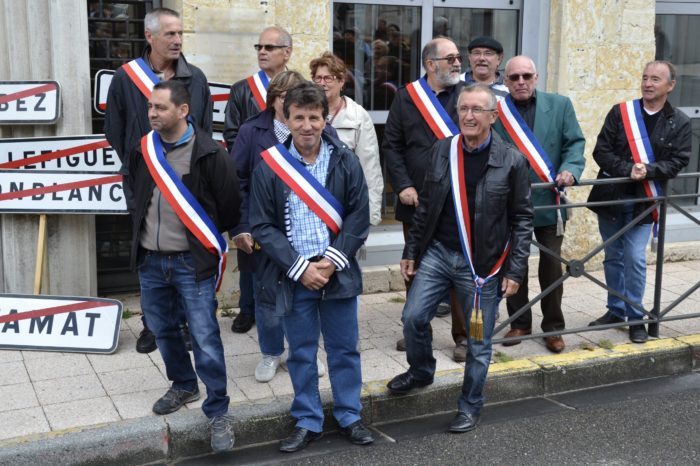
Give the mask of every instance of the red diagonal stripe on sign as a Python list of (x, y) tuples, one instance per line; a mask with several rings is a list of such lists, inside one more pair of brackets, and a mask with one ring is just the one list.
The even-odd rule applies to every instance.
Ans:
[(223, 94), (216, 94), (211, 96), (211, 100), (214, 102), (221, 101), (226, 101), (229, 99), (230, 93), (225, 93)]
[(37, 195), (87, 187), (123, 181), (121, 175), (113, 175), (109, 176), (74, 182), (54, 185), (41, 188), (28, 189), (0, 194), (0, 201), (25, 197), (33, 196)]
[(0, 169), (10, 169), (38, 163), (65, 157), (79, 153), (97, 149), (105, 148), (110, 146), (109, 142), (105, 139), (91, 143), (50, 152), (38, 156), (7, 162), (0, 164)]
[(35, 87), (3, 96), (0, 96), (0, 104), (3, 104), (26, 97), (35, 95), (43, 92), (47, 92), (51, 91), (56, 90), (56, 86), (53, 82)]
[(39, 317), (43, 317), (48, 316), (76, 311), (87, 310), (95, 308), (113, 306), (115, 303), (94, 301), (85, 301), (77, 303), (47, 308), (0, 316), (0, 324), (21, 320)]

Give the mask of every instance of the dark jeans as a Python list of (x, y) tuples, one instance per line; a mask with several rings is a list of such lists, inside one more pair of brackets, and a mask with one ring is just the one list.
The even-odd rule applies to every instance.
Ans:
[(239, 285), (240, 291), (239, 306), (241, 314), (253, 315), (255, 312), (254, 285), (253, 271), (240, 271), (239, 273)]
[[(563, 286), (559, 286), (542, 299), (540, 303), (543, 315), (541, 329), (546, 332), (565, 329), (565, 322), (561, 306), (563, 291)], [(540, 250), (538, 274), (541, 290), (545, 289), (562, 276), (562, 268), (560, 260)], [(534, 228), (535, 237), (537, 241), (560, 256), (563, 236), (556, 236), (556, 225), (547, 226)], [(528, 277), (526, 268), (525, 278), (516, 294), (507, 300), (507, 308), (509, 316), (513, 315), (529, 301), (528, 292)], [(532, 329), (532, 314), (530, 308), (511, 323), (511, 328), (518, 329)]]
[[(461, 305), (454, 289), (450, 289), (445, 295), (440, 302), (446, 302), (448, 296), (451, 307), (451, 320), (452, 324), (451, 333), (454, 341), (456, 345), (464, 344), (468, 338), (467, 336), (466, 323), (464, 315), (464, 310)], [(403, 232), (404, 240), (406, 243), (411, 224), (409, 223), (403, 223)], [(408, 294), (412, 281), (405, 281), (406, 293)]]
[[(207, 387), (207, 398), (201, 407), (209, 419), (227, 413), (229, 402), (225, 362), (216, 313), (217, 305), (215, 294), (215, 277), (195, 282), (195, 270), (191, 253), (162, 254), (147, 252), (138, 270), (141, 292), (141, 307), (156, 338), (157, 344), (164, 362), (168, 379), (172, 381), (172, 388), (191, 391), (197, 387), (197, 375)], [(194, 370), (180, 333), (180, 318), (176, 310), (178, 301), (182, 303), (190, 330), (197, 374)]]

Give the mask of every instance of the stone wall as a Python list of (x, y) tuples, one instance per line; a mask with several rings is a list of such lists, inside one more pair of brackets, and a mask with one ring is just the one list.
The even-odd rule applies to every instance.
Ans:
[(331, 24), (331, 8), (329, 0), (309, 0), (302, 2), (291, 0), (166, 0), (163, 4), (182, 13), (185, 32), (184, 47), (188, 60), (202, 68), (210, 81), (231, 83), (244, 78), (257, 70), (256, 55), (252, 45), (257, 42), (260, 31), (267, 26), (278, 25), (289, 31), (293, 38), (294, 50), (288, 67), (308, 76), (308, 62), (328, 49)]
[[(583, 178), (596, 178), (598, 167), (592, 157), (592, 152), (603, 121), (611, 106), (622, 101), (640, 97), (641, 72), (645, 63), (654, 59), (655, 47), (654, 31), (655, 13), (655, 2), (651, 0), (551, 0), (547, 90), (571, 97), (586, 140), (586, 154), (587, 163)], [(563, 251), (565, 257), (579, 258), (600, 243), (596, 217), (586, 209), (576, 209), (576, 214), (568, 226)], [(585, 201), (591, 188), (575, 188), (570, 190), (570, 199), (580, 202)], [(602, 259), (599, 254), (595, 263), (599, 263)]]

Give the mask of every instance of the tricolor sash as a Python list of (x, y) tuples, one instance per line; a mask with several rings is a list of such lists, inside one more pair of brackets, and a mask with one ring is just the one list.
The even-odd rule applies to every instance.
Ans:
[[(499, 114), (499, 119), (513, 142), (526, 157), (531, 167), (539, 179), (545, 183), (553, 183), (556, 178), (556, 173), (549, 158), (532, 131), (528, 126), (516, 108), (511, 96), (507, 95), (504, 99), (499, 100), (497, 106)], [(561, 209), (557, 209), (557, 236), (563, 235), (563, 219), (561, 213)], [(560, 206), (561, 200), (561, 195), (564, 191), (563, 189), (551, 188), (555, 195), (555, 204)]]
[(146, 63), (143, 58), (138, 58), (128, 62), (122, 66), (129, 77), (136, 87), (139, 89), (146, 99), (150, 98), (153, 88), (160, 80), (157, 76)]
[(268, 77), (261, 69), (259, 72), (247, 78), (246, 80), (251, 90), (253, 96), (257, 104), (261, 111), (266, 110), (266, 105), (267, 89), (269, 85)]
[(483, 330), (473, 330), (481, 328), (482, 317), (478, 314), (482, 311), (480, 302), (482, 289), (485, 284), (498, 274), (508, 255), (510, 248), (510, 237), (506, 241), (504, 250), (486, 277), (479, 277), (475, 269), (472, 252), (472, 231), (467, 194), (467, 188), (464, 173), (464, 155), (462, 139), (463, 135), (457, 135), (452, 138), (450, 149), (450, 178), (460, 240), (463, 252), (471, 271), (475, 286), (474, 300), (470, 322), (470, 335), (480, 341), (483, 337)]
[[(647, 164), (654, 163), (655, 159), (648, 134), (643, 119), (640, 100), (635, 100), (619, 103), (625, 134), (632, 154), (633, 160), (637, 163), (642, 163)], [(647, 197), (656, 197), (662, 195), (662, 190), (660, 184), (652, 180), (645, 180), (644, 186)], [(655, 223), (658, 223), (658, 208), (651, 213)]]
[(219, 256), (219, 263), (216, 281), (216, 291), (220, 288), (226, 264), (226, 254), (228, 250), (228, 243), (217, 229), (201, 205), (183, 183), (167, 161), (164, 154), (160, 136), (155, 131), (151, 131), (141, 138), (141, 147), (149, 172), (163, 195), (180, 220), (186, 227), (205, 247), (211, 253)]
[(438, 140), (453, 136), (459, 133), (457, 126), (437, 98), (425, 79), (421, 78), (405, 86), (409, 95), (421, 114), (423, 118), (432, 130)]
[(342, 205), (303, 165), (299, 160), (295, 159), (283, 144), (277, 144), (262, 152), (261, 156), (274, 172), (323, 222), (337, 236), (342, 228), (344, 214)]

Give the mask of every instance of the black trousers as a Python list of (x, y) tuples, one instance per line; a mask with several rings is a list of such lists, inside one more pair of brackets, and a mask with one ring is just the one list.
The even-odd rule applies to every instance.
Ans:
[[(565, 323), (561, 306), (563, 291), (563, 286), (560, 285), (540, 301), (543, 317), (541, 328), (544, 332), (565, 329)], [(561, 262), (550, 254), (540, 251), (538, 274), (541, 290), (545, 289), (562, 276)], [(534, 227), (534, 236), (538, 242), (560, 256), (563, 236), (556, 236), (556, 225), (540, 227)], [(509, 316), (513, 315), (522, 307), (528, 303), (528, 277), (526, 269), (525, 278), (517, 293), (507, 300), (507, 308)], [(518, 329), (532, 329), (532, 314), (530, 308), (520, 316), (511, 322), (511, 328)]]

